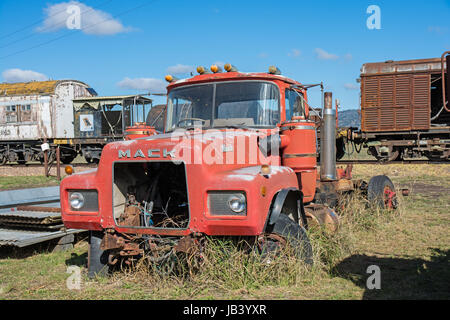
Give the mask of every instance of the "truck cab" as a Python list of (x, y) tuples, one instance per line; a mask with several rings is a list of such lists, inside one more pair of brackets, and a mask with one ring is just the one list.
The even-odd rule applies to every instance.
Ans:
[(310, 120), (306, 89), (301, 83), (282, 76), (277, 67), (270, 67), (268, 73), (243, 73), (227, 63), (223, 72), (216, 66), (211, 66), (212, 73), (202, 67), (198, 68), (199, 75), (181, 81), (167, 75), (167, 106), (164, 117), (164, 133), (130, 140), (110, 143), (103, 150), (97, 170), (75, 174), (65, 178), (61, 184), (61, 207), (65, 227), (91, 230), (91, 245), (97, 243), (100, 249), (91, 252), (107, 252), (112, 262), (118, 257), (138, 255), (145, 248), (130, 239), (129, 235), (144, 237), (148, 243), (155, 237), (175, 237), (179, 239), (203, 236), (237, 236), (260, 237), (274, 232), (286, 236), (284, 229), (294, 230), (295, 236), (303, 241), (311, 254), (305, 230), (307, 223), (304, 205), (313, 202), (316, 190), (317, 168), (316, 124)]

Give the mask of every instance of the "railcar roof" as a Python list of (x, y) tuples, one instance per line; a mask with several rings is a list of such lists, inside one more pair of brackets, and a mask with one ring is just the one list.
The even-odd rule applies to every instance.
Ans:
[(84, 85), (88, 88), (88, 85), (80, 81), (76, 80), (50, 80), (48, 81), (33, 81), (29, 82), (7, 83), (0, 83), (0, 96), (6, 96), (29, 95), (49, 95), (54, 94), (56, 89), (59, 84), (66, 82), (76, 82)]

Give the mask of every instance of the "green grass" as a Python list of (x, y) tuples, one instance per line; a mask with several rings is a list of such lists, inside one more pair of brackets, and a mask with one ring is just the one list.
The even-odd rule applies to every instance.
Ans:
[(0, 176), (0, 190), (27, 188), (47, 186), (51, 186), (60, 185), (56, 177), (34, 176)]
[[(450, 270), (449, 266), (450, 248), (449, 234), (450, 228), (450, 165), (354, 165), (354, 176), (368, 180), (371, 176), (388, 173), (397, 187), (410, 188), (410, 196), (401, 198), (401, 210), (397, 213), (367, 208), (365, 201), (358, 197), (348, 198), (349, 202), (341, 216), (341, 225), (337, 233), (329, 234), (321, 230), (310, 230), (309, 235), (313, 246), (315, 265), (311, 269), (287, 255), (269, 266), (237, 249), (227, 242), (216, 240), (205, 253), (207, 259), (200, 272), (194, 272), (188, 276), (162, 276), (141, 264), (132, 272), (115, 272), (111, 277), (92, 280), (86, 279), (86, 260), (88, 247), (86, 241), (80, 241), (70, 252), (52, 253), (45, 247), (25, 250), (0, 251), (0, 299), (7, 299), (450, 299)], [(83, 277), (81, 290), (70, 290), (66, 289), (67, 269), (71, 265), (81, 266)], [(368, 265), (378, 265), (381, 270), (381, 290), (368, 290), (365, 285)]]

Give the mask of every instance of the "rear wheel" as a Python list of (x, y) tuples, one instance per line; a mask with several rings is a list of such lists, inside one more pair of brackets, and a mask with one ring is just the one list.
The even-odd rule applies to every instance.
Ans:
[(368, 185), (368, 198), (369, 202), (374, 204), (378, 207), (382, 209), (396, 209), (398, 206), (398, 200), (396, 194), (394, 185), (388, 177), (384, 175), (379, 175), (371, 178)]
[(280, 254), (284, 247), (289, 245), (295, 255), (309, 265), (313, 265), (312, 248), (309, 239), (306, 233), (306, 230), (287, 215), (282, 212), (274, 225), (267, 227), (265, 235), (261, 236), (258, 241), (258, 247), (262, 257), (265, 259), (270, 259), (270, 256), (276, 256)]
[(103, 276), (107, 275), (109, 267), (108, 266), (108, 256), (109, 254), (107, 250), (101, 250), (100, 246), (103, 236), (103, 232), (94, 231), (90, 231), (89, 239), (88, 260), (88, 277), (93, 278), (97, 276)]

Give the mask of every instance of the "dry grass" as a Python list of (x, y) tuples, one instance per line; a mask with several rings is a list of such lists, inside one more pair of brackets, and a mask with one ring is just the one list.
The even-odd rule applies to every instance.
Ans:
[[(0, 297), (8, 299), (222, 299), (368, 299), (389, 298), (427, 299), (431, 298), (450, 299), (448, 284), (450, 280), (449, 262), (450, 252), (449, 232), (450, 228), (450, 165), (445, 165), (355, 165), (354, 177), (367, 179), (374, 175), (387, 173), (398, 187), (410, 187), (411, 195), (402, 199), (398, 213), (373, 209), (357, 194), (346, 199), (346, 205), (341, 215), (341, 224), (338, 233), (330, 234), (321, 229), (309, 230), (309, 236), (313, 245), (314, 267), (307, 268), (287, 251), (278, 259), (269, 264), (242, 250), (233, 243), (222, 239), (211, 240), (205, 252), (205, 259), (200, 271), (191, 270), (184, 265), (185, 273), (168, 275), (159, 273), (144, 263), (139, 264), (132, 272), (115, 272), (111, 277), (89, 280), (84, 277), (81, 291), (68, 290), (65, 285), (67, 265), (79, 265), (86, 274), (87, 243), (81, 241), (72, 252), (50, 253), (44, 250), (29, 253), (24, 257), (7, 254), (0, 258)], [(382, 274), (382, 290), (366, 290), (367, 267), (373, 264), (380, 266)]]

